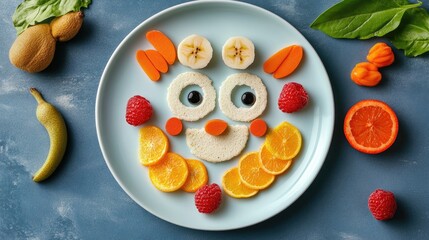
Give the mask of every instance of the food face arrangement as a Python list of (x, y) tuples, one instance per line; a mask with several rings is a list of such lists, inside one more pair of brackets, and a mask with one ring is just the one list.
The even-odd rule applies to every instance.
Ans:
[[(135, 56), (137, 63), (150, 80), (157, 82), (162, 80), (162, 74), (166, 73), (177, 60), (189, 70), (182, 72), (170, 80), (165, 101), (172, 116), (164, 123), (150, 121), (156, 110), (144, 95), (130, 96), (126, 108), (125, 120), (129, 124), (139, 128), (139, 144), (138, 155), (141, 165), (147, 168), (148, 176), (156, 189), (165, 192), (183, 191), (195, 194), (195, 206), (200, 213), (213, 213), (222, 202), (222, 190), (232, 198), (248, 198), (269, 187), (280, 174), (286, 174), (301, 150), (302, 138), (300, 130), (290, 122), (279, 120), (276, 126), (269, 126), (264, 119), (264, 113), (269, 105), (269, 94), (279, 95), (276, 110), (290, 115), (306, 106), (310, 97), (302, 84), (283, 79), (298, 69), (304, 54), (303, 48), (298, 45), (286, 46), (271, 55), (261, 67), (267, 74), (259, 76), (244, 71), (255, 61), (255, 46), (251, 40), (242, 36), (234, 36), (227, 39), (221, 49), (213, 49), (209, 39), (194, 33), (183, 39), (176, 47), (167, 35), (157, 30), (152, 30), (146, 33), (146, 39), (155, 48), (146, 50), (138, 49)], [(199, 71), (208, 66), (213, 56), (213, 51), (221, 53), (224, 65), (236, 71), (223, 79), (219, 88), (215, 89), (211, 78)], [(238, 159), (234, 166), (223, 173), (221, 183), (211, 183), (206, 164), (221, 164)], [(184, 134), (191, 159), (187, 159), (171, 150), (170, 139)], [(269, 81), (284, 81), (283, 88), (276, 93), (268, 93), (266, 85)], [(260, 147), (249, 152), (244, 151), (251, 137), (263, 139)], [(233, 95), (237, 95), (237, 87), (245, 86), (248, 90), (240, 94), (240, 102), (235, 101)], [(210, 118), (210, 114), (218, 108), (221, 112), (224, 118)], [(273, 110), (276, 105), (271, 103)]]

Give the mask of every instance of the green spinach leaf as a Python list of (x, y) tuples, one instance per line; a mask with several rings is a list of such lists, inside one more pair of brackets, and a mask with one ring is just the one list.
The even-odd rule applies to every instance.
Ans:
[(389, 38), (394, 46), (399, 49), (403, 49), (406, 56), (416, 57), (422, 54), (429, 51), (429, 16), (428, 12), (424, 9), (420, 8), (415, 8), (417, 9), (412, 9), (406, 12), (402, 20), (401, 24), (392, 34)]
[(310, 25), (312, 28), (320, 30), (330, 36), (336, 38), (351, 38), (366, 39), (377, 36), (383, 36), (394, 30), (398, 27), (405, 12), (409, 9), (418, 7), (423, 4), (420, 2), (413, 4), (411, 4), (406, 0), (343, 0), (330, 8), (324, 12)]
[(61, 16), (69, 12), (74, 11), (78, 11), (83, 7), (87, 8), (91, 3), (92, 0), (24, 0), (17, 8), (14, 13), (12, 17), (13, 23), (16, 29), (18, 35), (22, 32), (27, 28), (32, 25), (43, 22), (53, 17)]

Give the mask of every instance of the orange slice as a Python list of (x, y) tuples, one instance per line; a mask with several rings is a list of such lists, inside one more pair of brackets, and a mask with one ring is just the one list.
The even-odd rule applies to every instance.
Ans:
[(363, 100), (352, 106), (347, 113), (344, 122), (344, 133), (351, 146), (357, 150), (365, 153), (374, 154), (381, 153), (390, 147), (396, 139), (398, 132), (398, 120), (396, 115), (392, 109), (384, 102), (377, 100)]
[(236, 198), (248, 198), (253, 196), (258, 193), (258, 190), (247, 187), (241, 180), (239, 174), (238, 169), (239, 168), (235, 167), (230, 169), (225, 172), (222, 178), (222, 185), (225, 192), (230, 196)]
[(175, 191), (179, 189), (183, 186), (187, 179), (189, 172), (187, 164), (184, 158), (179, 155), (175, 153), (167, 153), (163, 159), (158, 163), (154, 165), (148, 167), (149, 173), (149, 177), (153, 185), (158, 189), (164, 192), (170, 192)]
[(169, 147), (169, 143), (168, 139), (161, 129), (154, 126), (147, 126), (141, 128), (139, 132), (139, 155), (140, 163), (145, 166), (149, 166), (157, 163), (164, 157), (167, 152)]
[(284, 173), (291, 165), (292, 164), (292, 160), (284, 160), (276, 158), (266, 147), (267, 146), (263, 145), (259, 153), (259, 159), (261, 166), (263, 170), (270, 174), (277, 175)]
[(299, 129), (290, 123), (286, 122), (282, 122), (267, 134), (265, 144), (268, 150), (277, 158), (284, 160), (288, 160), (293, 158), (297, 156), (301, 148), (302, 142), (302, 137)]
[(275, 180), (275, 176), (264, 171), (259, 163), (259, 152), (252, 152), (243, 156), (240, 160), (238, 166), (238, 170), (240, 178), (246, 186), (250, 188), (259, 190), (267, 188)]
[(208, 175), (207, 170), (205, 166), (201, 161), (190, 159), (186, 159), (186, 164), (187, 162), (189, 172), (187, 180), (181, 188), (183, 190), (187, 192), (195, 192), (202, 186), (206, 185), (208, 181)]

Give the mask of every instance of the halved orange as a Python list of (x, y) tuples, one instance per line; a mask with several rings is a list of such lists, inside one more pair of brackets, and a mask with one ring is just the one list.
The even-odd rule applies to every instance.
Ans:
[(180, 188), (183, 190), (187, 192), (195, 192), (201, 187), (207, 184), (208, 180), (208, 175), (207, 170), (204, 164), (200, 161), (192, 159), (186, 159), (186, 162), (188, 166), (189, 173), (186, 181), (182, 187)]
[(145, 126), (140, 129), (139, 134), (139, 155), (140, 163), (145, 166), (149, 166), (157, 163), (164, 157), (168, 150), (169, 146), (169, 142), (167, 137), (161, 129), (157, 127), (153, 126)]
[(264, 171), (259, 163), (259, 152), (252, 152), (245, 155), (239, 160), (238, 169), (239, 175), (241, 180), (247, 187), (258, 190), (264, 189), (271, 185), (275, 178), (275, 176)]
[(288, 160), (293, 158), (298, 155), (300, 151), (302, 143), (302, 137), (300, 132), (298, 128), (288, 122), (284, 121), (277, 126), (273, 129), (267, 134), (265, 144), (268, 150), (277, 158), (284, 160)]
[(383, 152), (391, 146), (396, 139), (398, 132), (398, 120), (394, 111), (384, 102), (377, 100), (362, 100), (351, 107), (345, 117), (343, 130), (346, 138), (352, 147), (359, 151), (370, 154), (375, 154)]
[(157, 164), (152, 165), (148, 167), (149, 173), (149, 177), (153, 185), (158, 189), (165, 192), (170, 192), (175, 191), (179, 189), (183, 186), (187, 179), (189, 172), (187, 164), (184, 158), (177, 154), (169, 152)]
[(284, 160), (276, 158), (266, 147), (265, 144), (261, 147), (261, 149), (259, 153), (259, 161), (261, 166), (263, 170), (270, 174), (277, 175), (284, 173), (291, 165), (292, 164), (292, 160)]
[(222, 178), (222, 185), (225, 192), (230, 196), (236, 198), (248, 198), (253, 196), (258, 193), (258, 190), (247, 187), (241, 180), (239, 174), (238, 169), (237, 167), (233, 167), (225, 172)]

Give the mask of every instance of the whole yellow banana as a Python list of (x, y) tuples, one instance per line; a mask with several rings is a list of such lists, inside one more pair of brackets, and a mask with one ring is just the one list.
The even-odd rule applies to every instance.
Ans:
[(35, 173), (33, 177), (33, 181), (38, 182), (42, 181), (49, 177), (55, 170), (60, 163), (64, 155), (66, 149), (67, 143), (67, 129), (63, 118), (60, 112), (51, 104), (45, 101), (42, 96), (38, 90), (34, 88), (30, 88), (30, 92), (34, 97), (38, 103), (36, 111), (36, 116), (39, 121), (46, 129), (49, 135), (50, 141), (50, 147), (49, 152), (45, 161), (42, 167)]

